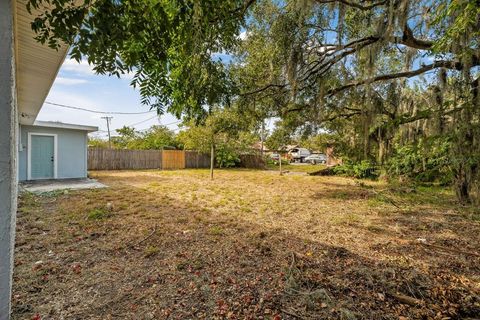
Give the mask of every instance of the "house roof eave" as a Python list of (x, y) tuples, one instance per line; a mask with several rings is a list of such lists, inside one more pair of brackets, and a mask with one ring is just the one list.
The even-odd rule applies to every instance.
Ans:
[(98, 131), (99, 128), (95, 126), (90, 126), (74, 124), (65, 123), (61, 122), (49, 121), (35, 121), (32, 126), (37, 126), (53, 128), (69, 129), (85, 131), (89, 132), (93, 132)]
[(57, 51), (51, 48), (38, 42), (34, 38), (36, 33), (31, 29), (31, 25), (36, 15), (35, 10), (32, 10), (32, 14), (28, 13), (26, 6), (26, 0), (16, 0), (15, 9), (15, 48), (16, 70), (17, 102), (19, 118), (19, 123), (29, 125), (33, 124), (52, 86), (60, 68), (68, 52), (68, 45), (63, 45)]

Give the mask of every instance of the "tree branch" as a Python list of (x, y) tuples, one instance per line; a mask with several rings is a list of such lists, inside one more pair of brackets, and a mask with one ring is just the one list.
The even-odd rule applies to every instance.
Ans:
[(386, 0), (375, 2), (369, 5), (364, 5), (360, 3), (355, 2), (346, 0), (317, 0), (315, 1), (320, 4), (337, 3), (335, 2), (341, 3), (348, 6), (362, 10), (369, 10), (374, 8), (378, 6), (384, 5), (388, 2)]
[(348, 119), (354, 116), (359, 115), (362, 113), (360, 112), (350, 112), (352, 113), (339, 114), (331, 116), (328, 118), (321, 119), (320, 123), (326, 122), (330, 122), (337, 119), (341, 118), (344, 119)]
[[(335, 64), (347, 56), (352, 54), (363, 48), (381, 40), (381, 38), (376, 36), (369, 36), (360, 39), (354, 40), (344, 45), (322, 45), (324, 49), (323, 56), (330, 55), (334, 55), (337, 53), (341, 53), (328, 61), (323, 63), (323, 59), (316, 64), (305, 71), (302, 81), (308, 80), (313, 74), (323, 74), (331, 68)], [(415, 38), (411, 29), (407, 26), (405, 26), (403, 36), (401, 37), (394, 37), (386, 38), (389, 42), (399, 44), (418, 49), (429, 50), (433, 45), (433, 41), (427, 40), (423, 40)], [(342, 52), (340, 52), (345, 49), (350, 49)]]
[(268, 89), (273, 88), (283, 88), (287, 86), (286, 84), (282, 85), (278, 84), (269, 84), (267, 85), (255, 90), (239, 94), (242, 96), (247, 96), (262, 92)]
[(397, 44), (401, 44), (409, 47), (424, 50), (429, 50), (433, 47), (434, 42), (430, 40), (425, 40), (419, 39), (414, 37), (412, 30), (406, 25), (404, 26), (403, 35), (400, 37), (396, 37), (386, 38), (391, 42)]
[[(307, 80), (313, 75), (319, 76), (330, 70), (330, 68), (344, 58), (371, 44), (377, 42), (380, 38), (373, 36), (369, 36), (361, 39), (354, 40), (344, 45), (337, 45), (334, 52), (329, 53), (328, 46), (322, 46), (327, 48), (324, 53), (323, 58), (316, 63), (302, 74), (301, 83)], [(329, 61), (324, 62), (324, 56), (334, 56), (328, 60)], [(342, 52), (340, 52), (345, 49), (349, 49)], [(335, 53), (340, 53), (336, 56)]]
[(424, 73), (431, 70), (442, 67), (455, 70), (462, 70), (464, 65), (460, 62), (454, 61), (435, 61), (434, 63), (422, 66), (422, 67), (414, 70), (388, 74), (373, 77), (361, 80), (354, 81), (342, 86), (328, 90), (326, 96), (332, 96), (338, 93), (348, 89), (354, 87), (376, 82), (390, 80), (400, 78), (410, 78)]
[(233, 14), (241, 13), (241, 16), (243, 16), (251, 5), (252, 5), (257, 1), (255, 0), (247, 0), (244, 4), (243, 6), (239, 7), (232, 11)]

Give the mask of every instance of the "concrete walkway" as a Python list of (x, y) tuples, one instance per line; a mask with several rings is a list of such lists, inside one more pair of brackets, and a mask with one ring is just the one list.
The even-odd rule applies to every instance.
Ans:
[(103, 188), (108, 187), (101, 183), (96, 180), (86, 178), (88, 179), (71, 179), (49, 180), (42, 180), (23, 182), (19, 184), (20, 191), (26, 191), (36, 193), (41, 193), (67, 189), (71, 190), (84, 189), (88, 189)]

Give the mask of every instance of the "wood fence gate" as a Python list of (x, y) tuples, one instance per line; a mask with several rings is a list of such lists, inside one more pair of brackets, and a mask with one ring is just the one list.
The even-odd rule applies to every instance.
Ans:
[(162, 169), (185, 169), (185, 151), (181, 150), (163, 150), (162, 153)]

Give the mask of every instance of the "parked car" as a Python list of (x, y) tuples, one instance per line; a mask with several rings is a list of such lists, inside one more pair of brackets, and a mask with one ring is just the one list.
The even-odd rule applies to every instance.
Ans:
[(313, 154), (305, 158), (305, 161), (315, 165), (316, 164), (325, 164), (327, 160), (327, 158), (325, 154)]
[(304, 148), (294, 148), (289, 151), (290, 161), (291, 162), (296, 162), (301, 161), (299, 162), (304, 162), (305, 158), (309, 156), (311, 154), (309, 150)]
[(272, 153), (271, 155), (270, 153), (270, 159), (275, 160), (273, 161), (278, 161), (280, 158), (280, 154), (276, 153)]

